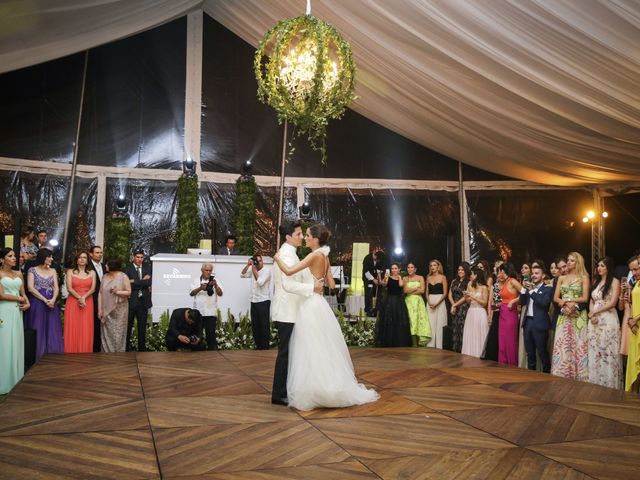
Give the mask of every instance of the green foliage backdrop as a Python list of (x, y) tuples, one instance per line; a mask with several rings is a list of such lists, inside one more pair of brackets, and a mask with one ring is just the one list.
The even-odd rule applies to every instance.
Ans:
[(200, 227), (198, 209), (198, 179), (196, 175), (183, 175), (178, 179), (177, 196), (178, 205), (177, 211), (176, 251), (179, 253), (186, 253), (188, 248), (197, 248), (199, 244), (199, 235)]

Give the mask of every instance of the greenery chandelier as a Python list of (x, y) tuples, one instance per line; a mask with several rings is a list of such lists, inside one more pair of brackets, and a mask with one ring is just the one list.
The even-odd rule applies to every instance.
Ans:
[(311, 15), (308, 5), (307, 15), (281, 21), (266, 33), (259, 45), (254, 58), (254, 69), (258, 85), (258, 98), (276, 110), (279, 122), (286, 121), (293, 125), (299, 134), (306, 134), (313, 149), (321, 152), (323, 164), (326, 160), (326, 129), (329, 119), (337, 119), (341, 117), (349, 103), (354, 99), (355, 67), (350, 46), (331, 25)]

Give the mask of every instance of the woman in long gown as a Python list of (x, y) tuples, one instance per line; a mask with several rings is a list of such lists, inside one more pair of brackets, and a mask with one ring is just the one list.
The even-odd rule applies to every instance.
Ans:
[(128, 300), (131, 294), (131, 282), (125, 273), (121, 271), (121, 261), (117, 258), (111, 258), (106, 263), (107, 273), (103, 275), (98, 300), (98, 313), (101, 324), (101, 351), (106, 352), (125, 352), (128, 320), (129, 304)]
[(635, 281), (632, 291), (629, 291), (630, 287), (628, 284), (625, 293), (625, 301), (630, 310), (630, 315), (627, 321), (630, 330), (627, 357), (625, 381), (625, 390), (629, 392), (634, 392), (638, 393), (640, 390), (640, 291), (640, 255), (630, 259), (628, 264)]
[(448, 285), (446, 277), (443, 272), (443, 268), (440, 261), (434, 259), (429, 262), (429, 273), (426, 280), (427, 288), (426, 296), (428, 317), (431, 323), (432, 331), (432, 338), (427, 346), (442, 349), (443, 337), (443, 329), (447, 324), (447, 310), (445, 301), (448, 291)]
[(616, 306), (620, 291), (620, 282), (613, 275), (615, 266), (611, 257), (606, 257), (598, 261), (597, 268), (597, 275), (594, 280), (591, 295), (588, 330), (589, 354), (588, 364), (589, 368), (589, 382), (612, 388), (619, 389), (621, 384), (620, 353), (620, 341), (621, 331)]
[(96, 284), (96, 274), (88, 265), (88, 254), (83, 251), (75, 255), (71, 268), (66, 271), (65, 279), (68, 295), (65, 308), (64, 325), (64, 353), (84, 353), (93, 352), (94, 322), (93, 294)]
[(36, 267), (30, 268), (27, 274), (27, 283), (31, 307), (25, 315), (25, 327), (36, 331), (36, 362), (46, 353), (62, 353), (64, 349), (60, 313), (57, 303), (59, 291), (57, 273), (51, 266), (53, 259), (53, 254), (50, 250), (42, 248), (38, 252), (36, 258)]
[(462, 349), (461, 353), (479, 358), (483, 352), (489, 328), (487, 309), (488, 299), (489, 295), (485, 280), (485, 272), (476, 266), (472, 271), (467, 289), (464, 293), (464, 297), (469, 306), (466, 317), (463, 336)]
[(463, 262), (458, 266), (456, 278), (452, 282), (449, 292), (449, 299), (451, 306), (450, 312), (451, 314), (451, 319), (449, 323), (452, 331), (453, 351), (461, 352), (465, 318), (468, 310), (469, 306), (464, 297), (464, 291), (466, 290), (471, 272), (470, 266), (468, 262)]
[(489, 320), (489, 330), (482, 358), (488, 360), (498, 361), (498, 357), (499, 347), (498, 343), (499, 319), (501, 300), (499, 293), (502, 287), (501, 282), (505, 280), (504, 273), (497, 269), (504, 261), (499, 260), (494, 263), (492, 280), (493, 282), (491, 288), (489, 289), (490, 295), (488, 312)]
[(404, 280), (404, 286), (405, 300), (409, 314), (410, 323), (413, 346), (426, 346), (432, 335), (430, 323), (423, 297), (425, 291), (424, 278), (420, 275), (416, 275), (416, 265), (412, 262), (407, 263), (407, 271), (408, 275)]
[(404, 281), (400, 274), (400, 267), (398, 263), (391, 264), (390, 275), (386, 275), (381, 281), (381, 285), (386, 289), (386, 295), (384, 300), (379, 307), (379, 311), (376, 329), (376, 347), (410, 347), (412, 343), (409, 316), (403, 293)]
[(589, 293), (589, 277), (584, 266), (583, 256), (576, 252), (570, 252), (567, 258), (567, 275), (560, 276), (554, 296), (554, 302), (560, 306), (561, 310), (556, 328), (552, 358), (551, 374), (562, 377), (584, 381), (589, 381), (588, 360), (588, 321), (586, 309), (579, 307), (587, 302)]
[(2, 248), (0, 252), (0, 260), (2, 264), (0, 268), (0, 395), (7, 394), (24, 375), (24, 337), (23, 312), (29, 309), (30, 305), (25, 292), (22, 274), (18, 271), (13, 270), (17, 262), (15, 252), (10, 248)]
[(499, 363), (517, 366), (518, 362), (519, 330), (519, 319), (517, 305), (518, 305), (520, 292), (524, 286), (515, 278), (516, 274), (513, 264), (507, 262), (502, 264), (498, 267), (499, 271), (503, 273), (504, 280), (499, 294), (501, 298), (498, 337), (498, 359)]
[[(378, 393), (358, 383), (346, 343), (334, 313), (322, 295), (314, 293), (301, 302), (289, 346), (289, 362), (287, 380), (288, 405), (299, 410), (308, 410), (324, 407), (345, 407), (373, 402), (379, 398)], [(329, 267), (328, 254), (329, 248), (325, 246), (330, 237), (330, 231), (322, 224), (316, 224), (307, 229), (305, 242), (313, 251), (291, 269), (276, 255), (274, 259), (286, 275), (291, 275), (308, 267), (314, 278), (324, 279), (331, 288), (335, 286)]]

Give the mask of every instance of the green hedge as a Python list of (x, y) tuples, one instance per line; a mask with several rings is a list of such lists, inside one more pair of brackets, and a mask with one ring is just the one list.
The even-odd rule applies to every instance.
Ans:
[(176, 243), (176, 249), (177, 253), (186, 253), (188, 248), (196, 248), (199, 246), (200, 232), (200, 226), (198, 208), (198, 178), (194, 175), (189, 176), (183, 175), (178, 179), (177, 196), (177, 220)]
[(104, 259), (115, 258), (120, 258), (124, 265), (129, 261), (133, 230), (129, 216), (111, 216), (106, 219), (106, 229), (104, 249)]
[(243, 175), (236, 181), (236, 197), (234, 207), (233, 219), (234, 233), (236, 237), (236, 247), (242, 255), (254, 255), (254, 240), (256, 220), (256, 195), (257, 189), (255, 179), (249, 175)]

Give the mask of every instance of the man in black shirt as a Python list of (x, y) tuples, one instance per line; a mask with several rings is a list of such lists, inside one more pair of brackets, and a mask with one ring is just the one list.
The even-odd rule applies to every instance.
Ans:
[(173, 311), (170, 320), (166, 335), (166, 343), (169, 351), (175, 351), (179, 348), (194, 350), (204, 350), (204, 346), (202, 340), (201, 342), (203, 326), (201, 314), (198, 310), (186, 308), (180, 308)]

